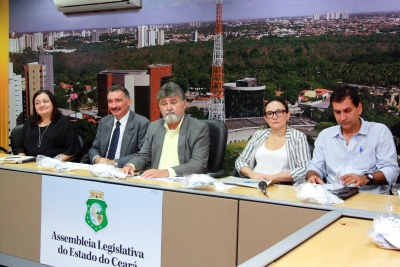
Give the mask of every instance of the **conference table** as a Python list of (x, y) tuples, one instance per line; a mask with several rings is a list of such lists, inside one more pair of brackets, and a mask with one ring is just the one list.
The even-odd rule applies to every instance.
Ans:
[[(259, 189), (244, 187), (233, 187), (223, 193), (212, 190), (200, 190), (183, 188), (181, 183), (142, 179), (137, 177), (128, 178), (123, 180), (93, 177), (88, 170), (81, 169), (60, 173), (50, 170), (39, 169), (35, 162), (20, 164), (4, 164), (0, 166), (0, 265), (13, 266), (41, 266), (41, 230), (43, 206), (46, 199), (42, 199), (42, 185), (45, 179), (57, 181), (84, 181), (90, 184), (107, 184), (119, 186), (116, 188), (132, 190), (136, 188), (162, 191), (161, 266), (267, 266), (288, 266), (289, 262), (304, 261), (309, 257), (325, 263), (328, 259), (336, 266), (342, 266), (340, 260), (331, 249), (328, 255), (323, 254), (324, 248), (340, 247), (340, 256), (345, 251), (349, 254), (360, 243), (367, 247), (375, 262), (391, 257), (391, 261), (399, 265), (398, 251), (389, 251), (380, 248), (367, 238), (366, 232), (372, 225), (372, 220), (388, 206), (393, 206), (393, 213), (400, 214), (400, 207), (396, 196), (361, 193), (354, 196), (337, 206), (327, 206), (303, 202), (297, 199), (296, 192), (292, 186), (276, 184), (268, 187), (268, 199)], [(339, 233), (338, 227), (343, 225), (343, 221), (355, 221), (358, 226)], [(352, 235), (357, 237), (357, 241), (347, 242), (350, 229), (358, 229)], [(74, 191), (63, 192), (63, 188), (57, 188), (60, 194), (74, 195)], [(370, 257), (360, 258), (370, 264)], [(129, 229), (120, 229), (121, 236)], [(317, 255), (314, 248), (316, 243), (319, 248)], [(308, 251), (311, 255), (307, 256), (303, 251)]]

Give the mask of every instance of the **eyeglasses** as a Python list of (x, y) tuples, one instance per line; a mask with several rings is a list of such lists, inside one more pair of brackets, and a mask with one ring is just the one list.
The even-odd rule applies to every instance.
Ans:
[(272, 119), (275, 113), (276, 117), (281, 117), (285, 114), (286, 110), (277, 110), (275, 111), (269, 111), (265, 113), (265, 116), (270, 119), (271, 117)]

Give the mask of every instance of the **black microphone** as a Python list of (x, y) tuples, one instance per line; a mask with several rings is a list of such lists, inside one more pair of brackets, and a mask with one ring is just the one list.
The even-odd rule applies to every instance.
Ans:
[(265, 196), (269, 197), (267, 194), (266, 187), (267, 189), (267, 183), (264, 181), (260, 181), (258, 185), (260, 189)]

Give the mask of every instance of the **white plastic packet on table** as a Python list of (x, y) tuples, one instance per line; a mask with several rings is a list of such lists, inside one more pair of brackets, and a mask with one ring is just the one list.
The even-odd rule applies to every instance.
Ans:
[(319, 184), (307, 183), (303, 183), (298, 186), (294, 187), (297, 191), (297, 196), (299, 200), (300, 200), (323, 205), (336, 205), (344, 203), (344, 201), (333, 194), (327, 189), (321, 185)]
[(39, 168), (45, 170), (49, 170), (53, 171), (62, 172), (71, 171), (71, 167), (65, 162), (61, 161), (61, 155), (59, 155), (53, 158), (44, 156), (45, 155), (38, 155), (36, 158), (36, 162)]
[(214, 189), (219, 192), (225, 191), (229, 188), (225, 186), (225, 184), (205, 174), (194, 174), (186, 176), (185, 177), (181, 182), (182, 184), (182, 187), (186, 188), (197, 189), (214, 190)]
[(126, 174), (119, 170), (115, 167), (111, 165), (100, 163), (99, 164), (95, 164), (90, 167), (89, 170), (91, 174), (95, 177), (108, 178), (121, 180), (125, 180), (126, 178)]
[(367, 236), (371, 238), (378, 246), (385, 249), (389, 249), (400, 250), (400, 215), (392, 213), (393, 209), (393, 205), (385, 208), (383, 212), (377, 216), (374, 220), (373, 225), (369, 232), (368, 231)]

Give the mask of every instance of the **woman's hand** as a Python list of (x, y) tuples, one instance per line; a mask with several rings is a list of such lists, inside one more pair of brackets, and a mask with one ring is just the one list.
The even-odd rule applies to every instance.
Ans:
[(249, 178), (257, 180), (260, 180), (269, 181), (268, 176), (267, 174), (259, 173), (252, 171), (249, 176)]

